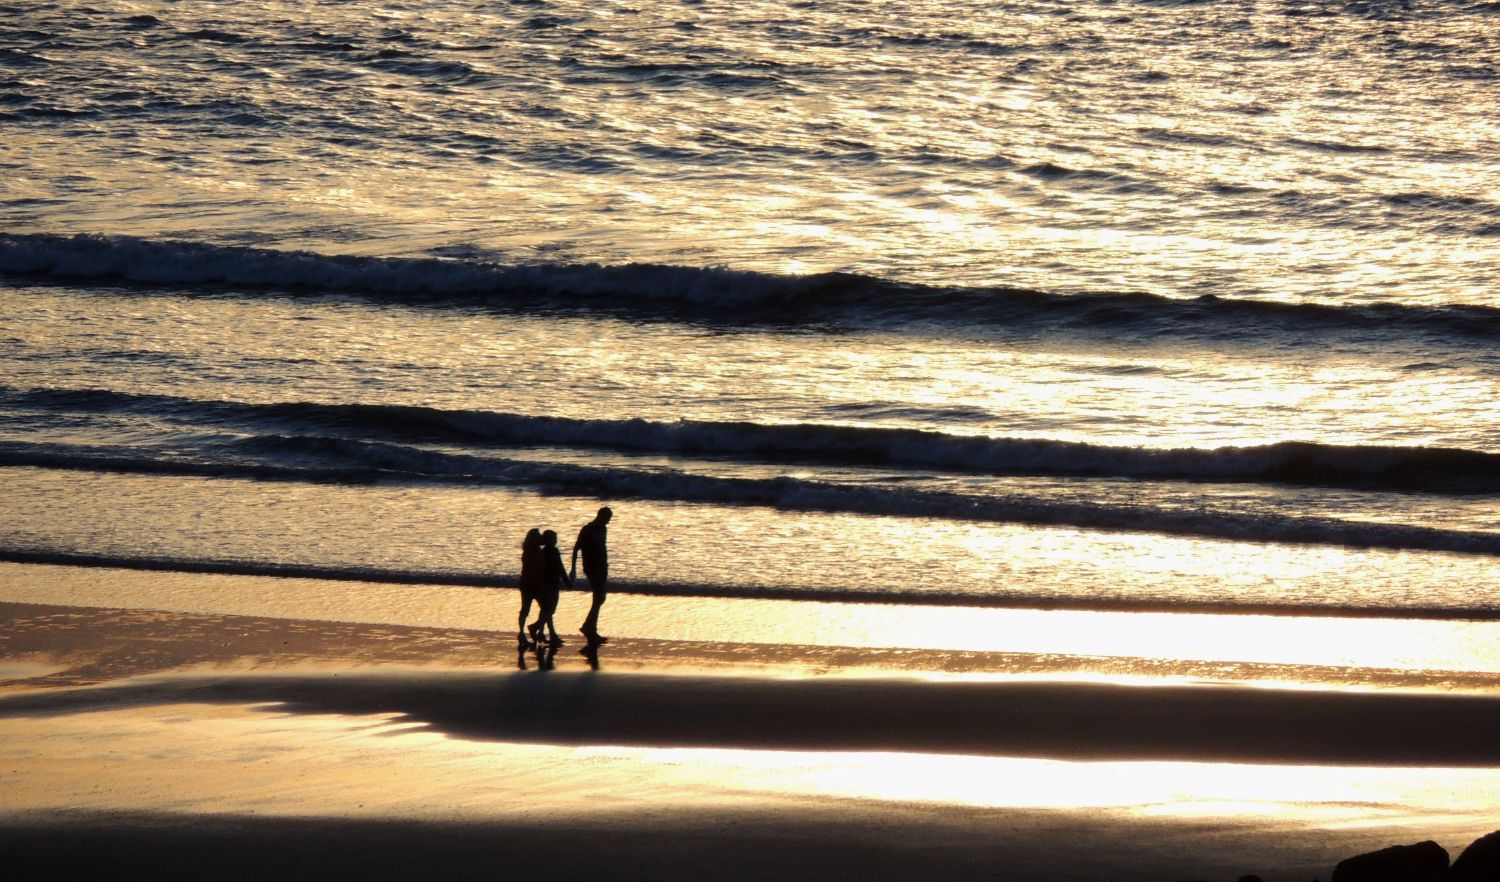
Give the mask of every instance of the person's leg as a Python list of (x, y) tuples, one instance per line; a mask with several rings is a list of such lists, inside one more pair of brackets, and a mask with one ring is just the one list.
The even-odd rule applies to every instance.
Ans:
[(533, 642), (540, 640), (546, 617), (545, 594), (541, 591), (533, 591), (527, 597), (523, 611), (523, 616), (529, 613), (531, 601), (535, 599), (537, 605), (538, 617), (531, 625), (525, 626), (525, 630)]
[(607, 577), (588, 574), (588, 578), (592, 589), (592, 603), (588, 614), (580, 630), (588, 637), (591, 643), (602, 643), (606, 639), (598, 634), (598, 621), (601, 609), (607, 597)]
[(544, 614), (546, 627), (550, 635), (549, 642), (553, 647), (562, 645), (562, 641), (558, 636), (555, 626), (554, 617), (559, 600), (559, 591), (554, 590), (550, 592), (545, 603)]
[(533, 600), (531, 594), (523, 589), (521, 592), (521, 604), (518, 619), (518, 634), (523, 634), (527, 632), (526, 620), (527, 620)]

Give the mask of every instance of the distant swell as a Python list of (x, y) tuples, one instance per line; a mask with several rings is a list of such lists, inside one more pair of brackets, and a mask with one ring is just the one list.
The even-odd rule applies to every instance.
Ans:
[[(1097, 611), (1244, 614), (1377, 618), (1500, 621), (1500, 607), (1406, 607), (1343, 605), (1313, 601), (1285, 603), (1150, 599), (1102, 596), (1050, 596), (947, 591), (882, 590), (878, 592), (831, 588), (768, 588), (718, 584), (636, 583), (611, 580), (612, 593), (652, 596), (693, 597), (997, 608)], [(92, 567), (168, 572), (369, 582), (412, 585), (440, 585), (511, 590), (515, 584), (514, 574), (488, 575), (447, 571), (419, 571), (306, 565), (270, 562), (161, 558), (87, 554), (57, 550), (0, 548), (0, 561), (12, 563)]]
[(347, 294), (407, 304), (473, 304), (524, 308), (537, 296), (629, 310), (710, 310), (719, 321), (792, 323), (849, 321), (902, 326), (918, 320), (928, 327), (1049, 326), (1075, 331), (1120, 327), (1145, 336), (1195, 332), (1218, 338), (1247, 332), (1247, 323), (1269, 330), (1342, 329), (1402, 334), (1414, 330), (1437, 336), (1500, 338), (1500, 309), (1482, 306), (1423, 307), (1391, 303), (1349, 307), (1201, 297), (1181, 299), (1126, 292), (1058, 294), (1016, 288), (920, 286), (842, 273), (794, 276), (735, 270), (647, 264), (498, 264), (469, 259), (343, 256), (119, 236), (0, 233), (0, 275), (127, 282), (191, 289), (217, 285), (245, 289)]
[(547, 463), (409, 449), (396, 445), (322, 438), (288, 441), (323, 459), (320, 464), (271, 464), (249, 461), (192, 462), (176, 457), (157, 458), (112, 448), (44, 448), (11, 442), (0, 446), (0, 465), (268, 480), (355, 482), (396, 481), (512, 486), (550, 494), (770, 508), (788, 510), (1085, 528), (1257, 542), (1330, 545), (1368, 549), (1429, 551), (1500, 556), (1500, 534), (1208, 508), (1186, 511), (1135, 504), (1064, 501), (1017, 493), (983, 495), (891, 485), (842, 484), (791, 477), (748, 478), (702, 475), (668, 469)]

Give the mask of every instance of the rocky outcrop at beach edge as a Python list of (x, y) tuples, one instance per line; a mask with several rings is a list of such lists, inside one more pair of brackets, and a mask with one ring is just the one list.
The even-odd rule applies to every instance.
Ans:
[(1399, 845), (1355, 856), (1341, 861), (1333, 871), (1332, 882), (1446, 882), (1449, 870), (1449, 853), (1434, 841), (1429, 840), (1411, 845)]
[(1500, 882), (1500, 829), (1482, 837), (1468, 846), (1453, 863), (1449, 872), (1449, 882)]
[(1331, 882), (1500, 882), (1500, 829), (1479, 838), (1469, 845), (1450, 866), (1448, 852), (1432, 840), (1409, 845), (1398, 845), (1355, 856), (1340, 862), (1333, 871)]
[[(1480, 837), (1469, 845), (1450, 866), (1448, 851), (1432, 840), (1408, 845), (1398, 845), (1354, 856), (1339, 862), (1333, 871), (1330, 882), (1500, 882), (1500, 829)], [(1262, 882), (1258, 876), (1242, 876), (1237, 882)]]

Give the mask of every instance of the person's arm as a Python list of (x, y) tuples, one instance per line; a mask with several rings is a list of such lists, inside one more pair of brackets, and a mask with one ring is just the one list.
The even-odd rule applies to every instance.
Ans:
[(586, 528), (580, 530), (572, 549), (570, 579), (576, 579), (577, 575), (577, 565), (578, 557), (582, 549), (585, 536)]

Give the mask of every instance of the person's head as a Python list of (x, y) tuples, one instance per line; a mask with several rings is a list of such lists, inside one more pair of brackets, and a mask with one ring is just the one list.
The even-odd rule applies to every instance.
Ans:
[(556, 545), (557, 539), (557, 535), (555, 531), (550, 529), (545, 531), (541, 534), (543, 547), (551, 547)]
[(541, 531), (537, 528), (532, 528), (527, 533), (523, 541), (523, 548), (527, 548), (536, 546), (540, 546), (542, 540)]
[(612, 510), (606, 506), (599, 509), (596, 518), (597, 521), (602, 524), (606, 524), (612, 519)]

